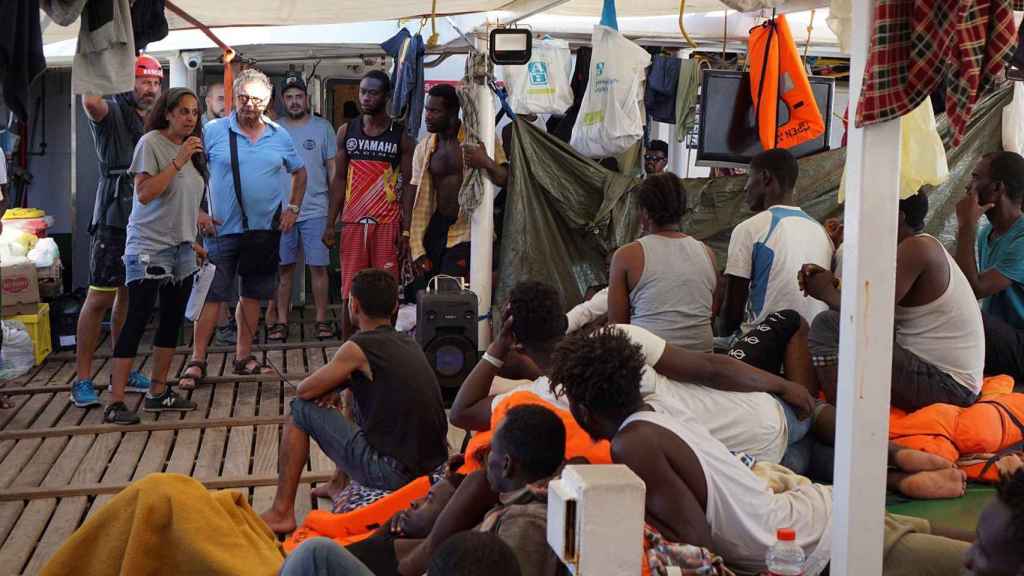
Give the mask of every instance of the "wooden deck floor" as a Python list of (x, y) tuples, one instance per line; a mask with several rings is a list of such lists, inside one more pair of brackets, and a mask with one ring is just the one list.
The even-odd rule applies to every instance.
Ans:
[[(291, 383), (272, 377), (243, 377), (232, 374), (233, 348), (212, 347), (208, 360), (212, 381), (187, 394), (198, 404), (198, 410), (185, 414), (152, 414), (141, 412), (142, 424), (130, 427), (103, 424), (101, 408), (79, 409), (69, 404), (69, 390), (76, 372), (73, 352), (56, 353), (24, 377), (0, 385), (16, 405), (12, 410), (0, 410), (0, 575), (36, 575), (49, 557), (82, 522), (127, 484), (155, 471), (188, 474), (212, 487), (244, 490), (257, 512), (269, 507), (274, 493), (280, 432), (295, 386), (304, 375), (323, 365), (339, 347), (338, 341), (318, 342), (314, 337), (312, 310), (293, 311), (289, 344), (273, 346), (257, 345), (253, 351), (275, 365)], [(329, 501), (316, 502), (308, 493), (312, 483), (328, 479), (334, 466), (313, 442), (300, 489), (296, 512), (299, 520), (311, 509), (329, 507)], [(111, 367), (108, 342), (102, 345), (94, 366), (96, 384), (108, 384)], [(183, 344), (175, 356), (170, 374), (178, 374), (187, 362), (189, 347)], [(137, 366), (148, 374), (150, 331), (137, 359)], [(142, 395), (128, 394), (129, 407), (138, 409)], [(182, 331), (191, 339), (191, 325)], [(105, 390), (99, 396), (106, 403)]]

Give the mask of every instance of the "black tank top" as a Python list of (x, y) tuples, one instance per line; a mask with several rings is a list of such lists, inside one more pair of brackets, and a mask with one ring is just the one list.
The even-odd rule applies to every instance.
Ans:
[(374, 379), (370, 382), (363, 373), (352, 374), (350, 387), (355, 401), (355, 415), (357, 423), (364, 431), (371, 446), (402, 463), (410, 475), (417, 476), (431, 472), (447, 460), (447, 424), (440, 388), (433, 370), (421, 348), (413, 338), (386, 325), (371, 331), (356, 333), (349, 339), (361, 348), (368, 361)]
[(393, 123), (379, 136), (373, 137), (366, 134), (363, 128), (363, 117), (359, 116), (350, 122), (346, 133), (345, 144), (347, 154), (350, 163), (355, 161), (388, 162), (393, 168), (399, 165), (401, 155), (400, 148), (403, 132)]

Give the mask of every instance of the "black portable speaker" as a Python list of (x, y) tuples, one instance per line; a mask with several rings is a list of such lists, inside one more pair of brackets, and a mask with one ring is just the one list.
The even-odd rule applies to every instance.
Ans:
[(448, 291), (434, 291), (420, 290), (417, 297), (417, 314), (416, 337), (437, 377), (446, 406), (450, 406), (463, 382), (478, 361), (478, 297), (470, 290), (461, 289)]

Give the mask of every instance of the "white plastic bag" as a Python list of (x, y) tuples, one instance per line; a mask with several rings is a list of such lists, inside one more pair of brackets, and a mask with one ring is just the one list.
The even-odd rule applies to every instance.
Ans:
[(573, 103), (573, 94), (571, 84), (572, 65), (570, 48), (567, 41), (546, 38), (533, 44), (531, 60), (525, 65), (500, 67), (509, 94), (508, 101), (515, 114), (563, 114)]
[(651, 63), (651, 54), (616, 31), (608, 27), (597, 25), (594, 29), (592, 44), (593, 48), (589, 81), (571, 137), (571, 146), (584, 156), (595, 158), (613, 157), (621, 154), (642, 138), (644, 121), (642, 107), (645, 70)]
[(3, 335), (3, 343), (0, 349), (0, 381), (9, 380), (26, 374), (35, 364), (34, 344), (30, 335), (23, 323), (12, 320), (3, 320), (0, 325)]
[(1014, 82), (1013, 98), (1010, 104), (1005, 107), (1002, 112), (1002, 140), (1003, 150), (1020, 154), (1024, 151), (1024, 85), (1020, 82)]
[(199, 316), (205, 304), (207, 295), (214, 278), (216, 269), (215, 265), (209, 262), (205, 262), (194, 276), (192, 290), (186, 306), (185, 317), (190, 321), (195, 321)]

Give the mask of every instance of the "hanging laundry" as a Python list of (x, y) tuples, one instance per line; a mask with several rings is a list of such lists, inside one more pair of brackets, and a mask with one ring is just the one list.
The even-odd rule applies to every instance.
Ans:
[(657, 55), (649, 69), (645, 97), (645, 104), (649, 117), (658, 122), (673, 124), (677, 122), (676, 108), (681, 66), (683, 61), (673, 56)]
[(84, 95), (111, 95), (132, 91), (134, 86), (134, 66), (136, 58), (130, 4), (129, 0), (90, 0), (83, 9), (76, 53), (73, 60), (72, 77), (72, 93)]
[[(750, 82), (760, 140), (764, 149), (781, 148), (791, 148), (820, 136), (825, 130), (824, 122), (810, 86), (803, 63), (785, 17), (781, 15), (749, 31), (749, 44)], [(785, 122), (781, 122), (780, 113), (788, 111), (788, 118)]]
[(687, 59), (681, 61), (676, 98), (677, 142), (683, 142), (692, 127), (697, 123), (697, 107), (700, 82), (700, 65), (697, 60)]
[(766, 9), (771, 9), (779, 7), (785, 4), (786, 0), (721, 0), (723, 4), (732, 9), (741, 12), (748, 12)]
[(994, 87), (1016, 45), (1017, 29), (1013, 19), (1013, 0), (877, 0), (871, 50), (864, 75), (864, 84), (857, 109), (856, 125), (863, 126), (888, 121), (912, 112), (943, 80), (947, 78), (945, 110), (952, 129), (952, 145), (958, 144), (963, 136), (974, 107), (981, 97)]
[(32, 82), (43, 73), (46, 66), (42, 48), (42, 37), (39, 19), (39, 0), (1, 0), (0, 11), (4, 16), (0, 21), (0, 81), (2, 81), (3, 99), (11, 110), (23, 121), (28, 121), (28, 108), (29, 92)]
[(415, 140), (418, 136), (420, 128), (425, 98), (424, 87), (424, 73), (423, 60), (425, 52), (424, 42), (420, 34), (413, 35), (404, 28), (391, 38), (381, 44), (381, 48), (395, 60), (391, 76), (392, 84), (392, 96), (388, 104), (388, 113), (391, 118), (403, 124), (406, 132)]
[(136, 50), (144, 51), (149, 43), (160, 41), (168, 35), (168, 25), (165, 15), (165, 0), (134, 0), (131, 7), (134, 39)]
[(87, 0), (40, 0), (40, 7), (50, 18), (55, 23), (61, 26), (69, 26), (75, 22), (79, 18)]
[(572, 132), (580, 110), (589, 80), (590, 65), (592, 54), (592, 48), (583, 46), (577, 49), (576, 62), (571, 84), (573, 95), (573, 104), (555, 124), (548, 127), (548, 132), (567, 143), (570, 141)]

